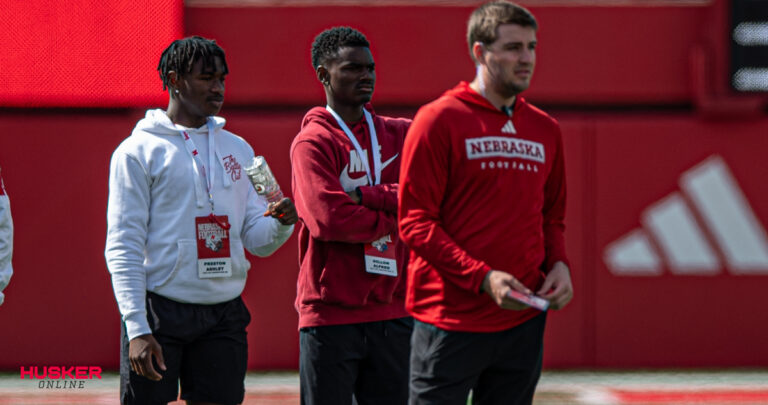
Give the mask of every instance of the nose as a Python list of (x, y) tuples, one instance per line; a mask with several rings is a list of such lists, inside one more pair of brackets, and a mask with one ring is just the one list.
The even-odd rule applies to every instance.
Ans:
[(217, 79), (214, 79), (212, 84), (211, 91), (215, 93), (218, 93), (223, 94), (225, 90), (225, 86), (224, 81), (223, 79)]
[(375, 70), (372, 68), (364, 68), (363, 70), (363, 74), (362, 79), (372, 81), (376, 80), (375, 79)]
[(533, 49), (532, 49), (527, 48), (523, 49), (520, 55), (520, 62), (523, 63), (528, 64), (532, 64), (535, 60), (535, 50)]

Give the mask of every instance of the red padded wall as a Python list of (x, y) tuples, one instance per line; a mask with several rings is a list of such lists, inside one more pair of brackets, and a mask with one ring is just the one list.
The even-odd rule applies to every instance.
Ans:
[[(539, 104), (560, 106), (550, 110), (563, 127), (568, 177), (567, 245), (573, 266), (576, 297), (566, 310), (551, 313), (547, 327), (545, 361), (547, 367), (761, 366), (768, 362), (768, 319), (760, 310), (760, 292), (768, 286), (766, 274), (736, 275), (724, 264), (711, 275), (674, 275), (657, 239), (650, 243), (661, 259), (659, 274), (652, 276), (617, 275), (604, 260), (606, 249), (631, 231), (646, 230), (641, 218), (655, 203), (680, 189), (679, 176), (712, 155), (720, 156), (754, 211), (758, 227), (768, 227), (768, 194), (765, 190), (768, 119), (766, 114), (713, 121), (693, 110), (664, 111), (664, 107), (696, 105), (699, 92), (691, 75), (691, 50), (703, 50), (714, 100), (723, 94), (723, 43), (724, 0), (685, 6), (594, 6), (532, 5), (541, 24), (538, 68), (528, 98)], [(103, 256), (109, 156), (148, 107), (165, 107), (165, 97), (158, 93), (146, 100), (132, 77), (108, 71), (94, 82), (117, 81), (135, 92), (142, 107), (135, 110), (6, 110), (0, 113), (0, 159), (16, 225), (14, 274), (0, 313), (0, 369), (15, 369), (22, 365), (96, 365), (114, 369), (118, 363), (119, 318)], [(309, 51), (313, 37), (324, 28), (345, 23), (362, 29), (371, 41), (379, 75), (374, 103), (379, 112), (411, 117), (417, 108), (460, 80), (471, 79), (474, 71), (465, 50), (463, 29), (470, 7), (321, 7), (185, 8), (185, 34), (200, 34), (217, 39), (226, 49), (230, 68), (224, 112), (228, 128), (246, 138), (258, 153), (266, 155), (284, 189), (290, 191), (289, 145), (307, 108), (324, 103), (322, 91), (310, 68)], [(297, 316), (293, 308), (298, 267), (295, 235), (272, 258), (254, 259), (244, 297), (254, 317), (249, 330), (249, 367), (257, 369), (296, 368), (298, 356)], [(704, 217), (684, 199), (721, 263), (727, 262), (704, 222)], [(92, 99), (79, 95), (66, 105), (124, 105), (106, 96)], [(156, 85), (154, 61), (140, 69)], [(632, 113), (614, 111), (616, 106), (640, 108)], [(9, 77), (3, 65), (0, 78)], [(6, 92), (18, 97), (23, 91)]]
[[(337, 25), (350, 25), (363, 31), (372, 43), (372, 50), (377, 66), (377, 86), (375, 100), (378, 104), (419, 105), (436, 97), (461, 79), (471, 79), (474, 72), (464, 37), (466, 20), (473, 7), (253, 7), (234, 10), (225, 8), (188, 8), (185, 20), (187, 33), (215, 37), (226, 50), (232, 74), (229, 80), (229, 101), (250, 105), (313, 104), (322, 94), (309, 61), (312, 38), (324, 29)], [(537, 6), (530, 7), (540, 21), (538, 63), (529, 97), (540, 102), (581, 105), (606, 103), (621, 104), (678, 104), (691, 101), (690, 81), (688, 76), (690, 47), (700, 39), (706, 21), (705, 6), (657, 7), (603, 7)]]
[[(720, 157), (757, 218), (756, 226), (764, 233), (768, 226), (768, 190), (765, 186), (768, 170), (764, 154), (768, 147), (768, 120), (741, 122), (711, 122), (676, 116), (639, 116), (626, 118), (602, 117), (595, 123), (596, 140), (595, 163), (596, 194), (590, 196), (598, 212), (594, 225), (597, 250), (589, 253), (598, 257), (598, 265), (589, 270), (595, 272), (595, 343), (597, 347), (595, 365), (616, 367), (697, 366), (763, 366), (768, 364), (768, 313), (759, 309), (761, 297), (768, 284), (768, 263), (757, 265), (752, 274), (739, 274), (731, 268), (723, 253), (723, 245), (714, 238), (713, 228), (707, 225), (706, 214), (695, 206), (690, 194), (682, 189), (681, 175), (711, 157)], [(694, 226), (702, 231), (719, 264), (708, 275), (697, 269), (688, 270), (696, 274), (681, 274), (670, 265), (672, 259), (663, 250), (664, 241), (657, 237), (640, 221), (645, 212), (673, 193), (679, 193), (695, 220)], [(650, 234), (654, 251), (661, 257), (660, 274), (653, 276), (618, 276), (610, 272), (602, 258), (607, 245), (637, 229)], [(737, 239), (749, 243), (749, 236), (737, 232)], [(723, 208), (715, 215), (732, 215)]]
[(95, 107), (140, 106), (163, 101), (162, 87), (155, 70), (162, 50), (182, 34), (183, 0), (123, 0), (15, 1), (7, 0), (0, 3), (0, 19), (3, 23), (0, 38), (4, 50), (0, 54), (0, 106), (45, 107), (61, 107), (84, 106)]
[[(546, 337), (545, 365), (552, 367), (602, 366), (758, 366), (768, 361), (768, 348), (761, 343), (768, 334), (768, 318), (759, 309), (761, 292), (768, 283), (766, 275), (735, 275), (725, 268), (713, 276), (675, 276), (665, 267), (657, 277), (618, 277), (608, 270), (602, 258), (607, 245), (641, 225), (640, 216), (644, 209), (678, 188), (679, 175), (713, 154), (723, 157), (764, 228), (768, 223), (768, 194), (762, 184), (768, 173), (760, 155), (767, 149), (768, 118), (745, 123), (703, 121), (688, 115), (601, 116), (554, 113), (563, 126), (569, 185), (569, 201), (566, 233), (577, 295), (567, 309), (551, 314)], [(0, 116), (4, 135), (0, 139), (0, 159), (16, 225), (14, 264), (16, 272), (7, 291), (6, 303), (0, 308), (0, 323), (5, 333), (0, 333), (0, 368), (13, 369), (21, 365), (92, 364), (108, 368), (117, 367), (119, 318), (103, 256), (108, 167), (111, 152), (128, 133), (142, 113), (33, 113)], [(296, 241), (294, 236), (273, 256), (266, 259), (254, 258), (244, 296), (254, 318), (249, 330), (249, 367), (258, 369), (295, 368), (298, 356), (297, 318), (293, 306), (297, 271)], [(276, 113), (225, 111), (229, 128), (245, 137), (257, 152), (268, 157), (279, 181), (289, 189), (290, 171), (287, 154), (304, 111), (290, 110)], [(398, 110), (397, 115), (410, 115), (414, 111)]]

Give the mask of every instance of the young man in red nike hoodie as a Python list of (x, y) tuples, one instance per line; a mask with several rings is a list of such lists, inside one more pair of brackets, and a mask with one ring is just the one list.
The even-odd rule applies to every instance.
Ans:
[(376, 116), (369, 103), (375, 84), (374, 63), (369, 43), (363, 34), (348, 27), (336, 27), (323, 32), (316, 37), (312, 47), (312, 62), (319, 80), (325, 88), (327, 107), (314, 107), (304, 117), (301, 130), (291, 147), (293, 193), (300, 219), (299, 244), (300, 270), (295, 304), (299, 315), (300, 341), (300, 383), (302, 404), (351, 404), (353, 395), (360, 404), (398, 405), (407, 403), (409, 352), (412, 320), (404, 309), (406, 247), (399, 241), (397, 229), (397, 192), (401, 150), (410, 120)]
[(564, 245), (565, 178), (561, 135), (558, 122), (517, 95), (528, 87), (535, 63), (537, 21), (526, 9), (502, 0), (480, 6), (471, 15), (468, 25), (468, 44), (478, 72), (472, 83), (463, 82), (418, 111), (405, 141), (400, 179), (400, 235), (412, 251), (408, 269), (407, 309), (416, 318), (412, 342), (410, 404), (464, 404), (471, 388), (474, 404), (530, 404), (540, 374), (545, 314), (508, 297), (509, 291), (527, 294), (534, 292), (549, 301), (551, 309), (563, 308), (572, 298), (572, 288)]

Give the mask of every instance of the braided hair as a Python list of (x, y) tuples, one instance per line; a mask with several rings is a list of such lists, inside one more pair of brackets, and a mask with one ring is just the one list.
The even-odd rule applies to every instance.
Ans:
[(173, 41), (162, 53), (157, 69), (163, 84), (163, 91), (169, 87), (169, 72), (174, 71), (180, 76), (190, 72), (194, 64), (197, 60), (203, 60), (203, 70), (215, 67), (215, 58), (220, 56), (224, 71), (224, 75), (228, 73), (224, 50), (214, 40), (210, 40), (199, 36), (193, 36)]

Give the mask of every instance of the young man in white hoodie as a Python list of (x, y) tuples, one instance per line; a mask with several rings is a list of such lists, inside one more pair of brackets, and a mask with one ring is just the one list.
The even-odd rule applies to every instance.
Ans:
[(168, 110), (150, 110), (113, 154), (110, 169), (106, 258), (123, 323), (121, 354), (121, 404), (165, 404), (178, 398), (179, 380), (181, 387), (181, 399), (190, 404), (237, 404), (243, 401), (247, 353), (246, 327), (250, 321), (249, 313), (240, 297), (250, 265), (244, 254), (244, 248), (259, 256), (270, 255), (288, 239), (298, 218), (292, 201), (287, 198), (270, 204), (256, 193), (243, 168), (253, 160), (254, 151), (243, 139), (223, 129), (225, 119), (215, 116), (221, 109), (224, 93), (224, 79), (228, 72), (224, 52), (214, 41), (196, 36), (175, 41), (163, 52), (158, 69), (164, 86), (170, 93)]
[(10, 202), (5, 192), (4, 183), (0, 175), (0, 306), (4, 301), (4, 295), (2, 292), (7, 286), (13, 273), (12, 265), (11, 261), (12, 257), (13, 243), (13, 225), (10, 208)]

